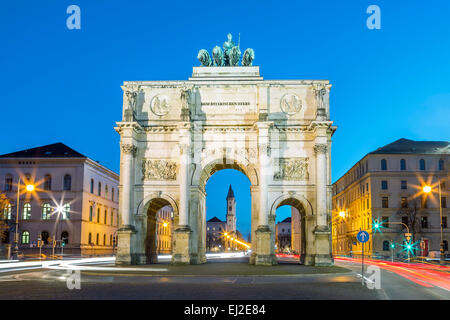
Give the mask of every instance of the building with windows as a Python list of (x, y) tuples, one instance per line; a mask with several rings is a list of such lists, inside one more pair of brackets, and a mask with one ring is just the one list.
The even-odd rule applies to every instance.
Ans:
[[(360, 229), (365, 230), (371, 235), (364, 247), (365, 254), (386, 257), (403, 257), (407, 255), (405, 248), (406, 232), (411, 234), (411, 241), (416, 247), (414, 254), (427, 256), (436, 254), (440, 251), (441, 235), (441, 219), (440, 208), (442, 208), (443, 242), (447, 252), (450, 233), (448, 226), (449, 211), (447, 204), (449, 185), (450, 143), (446, 141), (416, 141), (405, 139), (400, 139), (366, 155), (359, 161), (344, 175), (333, 184), (332, 211), (332, 246), (334, 254), (361, 254), (362, 247), (356, 239), (356, 235)], [(424, 192), (424, 186), (430, 186), (430, 192)], [(379, 229), (375, 224), (379, 223)]]
[(156, 223), (157, 233), (157, 254), (172, 254), (173, 225), (173, 208), (170, 206), (165, 206), (158, 211), (156, 215), (157, 219)]
[(232, 250), (237, 250), (243, 247), (230, 240), (235, 238), (241, 241), (244, 241), (241, 233), (236, 229), (236, 202), (233, 190), (230, 184), (226, 199), (227, 205), (226, 221), (222, 221), (216, 217), (214, 217), (206, 222), (206, 251), (226, 251), (228, 248)]
[(277, 223), (275, 227), (276, 243), (277, 252), (280, 253), (290, 253), (292, 249), (292, 220), (290, 216), (282, 221)]
[[(19, 188), (19, 219), (18, 223), (19, 239), (19, 254), (34, 254), (39, 252), (37, 248), (39, 238), (43, 243), (43, 252), (51, 252), (55, 239), (58, 253), (64, 241), (64, 253), (83, 254), (111, 254), (116, 241), (119, 222), (118, 201), (118, 191), (119, 176), (107, 168), (76, 151), (61, 143), (56, 143), (44, 146), (6, 154), (0, 156), (0, 184), (1, 192), (5, 194), (9, 201), (1, 208), (0, 217), (8, 223), (8, 228), (2, 235), (2, 243), (14, 243), (14, 238), (17, 207), (17, 193)], [(32, 191), (28, 191), (25, 185), (32, 185), (36, 188)]]

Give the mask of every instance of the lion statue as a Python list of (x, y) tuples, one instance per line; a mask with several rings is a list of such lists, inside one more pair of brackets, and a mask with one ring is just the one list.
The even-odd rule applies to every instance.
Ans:
[(244, 66), (252, 66), (252, 61), (253, 61), (255, 57), (254, 50), (251, 48), (247, 48), (249, 49), (246, 49), (243, 55), (241, 64)]
[(241, 52), (238, 46), (235, 46), (230, 49), (229, 60), (230, 66), (237, 66), (239, 62), (240, 58)]
[(212, 52), (214, 63), (217, 66), (224, 66), (225, 62), (224, 61), (224, 55), (222, 50), (219, 46), (215, 46), (212, 51)]
[(203, 66), (208, 66), (206, 67), (212, 66), (212, 61), (209, 54), (206, 49), (201, 49), (199, 52), (197, 57)]

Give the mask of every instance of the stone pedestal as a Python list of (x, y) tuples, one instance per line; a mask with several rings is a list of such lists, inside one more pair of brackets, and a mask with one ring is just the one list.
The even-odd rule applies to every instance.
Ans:
[(118, 244), (116, 258), (116, 265), (127, 265), (139, 263), (138, 262), (132, 251), (132, 239), (136, 232), (131, 226), (124, 226), (118, 230)]
[(259, 226), (256, 231), (257, 251), (255, 256), (254, 265), (273, 265), (277, 264), (276, 256), (274, 254), (271, 242), (271, 229), (267, 226)]
[(317, 226), (314, 232), (316, 238), (315, 241), (316, 252), (314, 256), (314, 266), (333, 266), (334, 262), (331, 252), (331, 240), (330, 242), (331, 233), (330, 229), (326, 226)]
[(172, 258), (172, 264), (190, 264), (191, 262), (190, 249), (189, 251), (190, 245), (190, 241), (192, 230), (187, 226), (181, 226), (174, 231), (174, 244)]

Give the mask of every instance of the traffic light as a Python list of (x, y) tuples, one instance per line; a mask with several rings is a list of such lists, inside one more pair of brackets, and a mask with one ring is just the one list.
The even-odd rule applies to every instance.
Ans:
[(384, 228), (383, 224), (385, 222), (383, 221), (380, 222), (379, 219), (375, 219), (377, 220), (373, 220), (372, 228), (373, 232), (380, 232), (381, 234), (382, 230), (380, 230)]
[(392, 241), (391, 240), (390, 246), (393, 250), (395, 247), (395, 243)]

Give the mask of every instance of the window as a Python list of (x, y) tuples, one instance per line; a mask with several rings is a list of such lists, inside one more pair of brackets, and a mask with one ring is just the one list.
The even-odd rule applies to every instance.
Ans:
[(70, 219), (70, 205), (71, 204), (67, 203), (63, 205), (62, 215), (62, 219), (65, 220)]
[(97, 211), (97, 223), (101, 222), (100, 221), (100, 208), (98, 208)]
[(89, 211), (89, 221), (93, 221), (93, 208), (91, 204)]
[[(402, 216), (402, 223), (406, 225), (408, 225), (408, 216)], [(403, 225), (402, 224), (402, 229), (406, 229), (407, 228)]]
[(380, 182), (382, 183), (381, 184), (382, 190), (387, 190), (388, 188), (388, 181), (384, 180)]
[(5, 179), (5, 183), (4, 190), (7, 191), (11, 191), (12, 189), (12, 184), (13, 180), (12, 175), (8, 174), (9, 175), (6, 175)]
[(31, 204), (29, 203), (25, 203), (23, 209), (22, 219), (25, 220), (29, 220), (31, 217)]
[(402, 170), (406, 170), (406, 161), (405, 159), (401, 159), (400, 162), (400, 169)]
[(388, 197), (382, 197), (382, 208), (386, 208), (390, 207), (388, 205)]
[(387, 216), (382, 216), (381, 226), (385, 228), (389, 228), (389, 217)]
[(51, 190), (51, 175), (48, 174), (44, 176), (44, 180), (43, 189), (46, 190)]
[(447, 208), (446, 205), (446, 197), (441, 197), (441, 208)]
[[(114, 215), (114, 210), (112, 210), (111, 213), (111, 225), (113, 225)], [(209, 226), (208, 229), (209, 231)]]
[(447, 228), (447, 217), (443, 216), (442, 218), (442, 222), (443, 228)]
[(99, 235), (97, 232), (96, 239), (96, 245), (99, 245)]
[(421, 224), (421, 228), (428, 228), (428, 217), (424, 216), (422, 217), (421, 218), (420, 222)]
[(92, 235), (93, 234), (89, 233), (88, 240), (88, 244), (91, 244), (92, 242)]
[(91, 179), (90, 184), (90, 193), (94, 193), (94, 179)]
[(103, 244), (105, 247), (106, 243), (106, 234), (104, 234), (103, 240)]
[(387, 170), (387, 163), (386, 159), (382, 159), (381, 162), (381, 170)]
[(112, 235), (110, 235), (110, 245), (112, 245)]
[(448, 251), (448, 241), (447, 240), (443, 240), (444, 247), (444, 251)]
[(390, 246), (390, 242), (386, 240), (384, 241), (383, 242), (383, 251), (389, 251)]
[(49, 242), (49, 235), (48, 231), (42, 231), (41, 234), (41, 240), (42, 240), (44, 244), (48, 244)]
[(98, 182), (98, 196), (101, 196), (101, 182)]
[(401, 189), (405, 190), (406, 188), (407, 190), (407, 181), (406, 180), (402, 180), (401, 183)]
[(112, 188), (112, 192), (111, 193), (112, 197), (112, 201), (114, 201), (114, 188)]
[(107, 222), (107, 209), (105, 209), (104, 214), (104, 223), (106, 226)]
[(424, 171), (425, 169), (425, 161), (424, 159), (420, 159), (420, 161), (419, 166), (420, 170)]
[(66, 246), (69, 242), (69, 235), (67, 231), (63, 231), (61, 234), (61, 239), (65, 244)]
[(105, 198), (108, 198), (108, 187), (109, 186), (105, 185)]
[(408, 206), (408, 202), (407, 197), (401, 197), (401, 208), (407, 208)]
[(9, 220), (11, 219), (12, 209), (12, 207), (10, 203), (9, 203), (5, 205), (3, 212), (3, 218)]
[(41, 219), (44, 220), (49, 220), (52, 211), (51, 207), (49, 203), (44, 203), (42, 207), (42, 212)]
[(67, 173), (64, 177), (63, 182), (63, 190), (71, 190), (71, 176), (68, 174)]
[(28, 231), (23, 231), (22, 233), (21, 240), (22, 244), (29, 244), (30, 242), (30, 235)]
[(444, 170), (444, 160), (442, 159), (440, 159), (438, 163), (438, 170), (440, 171)]

